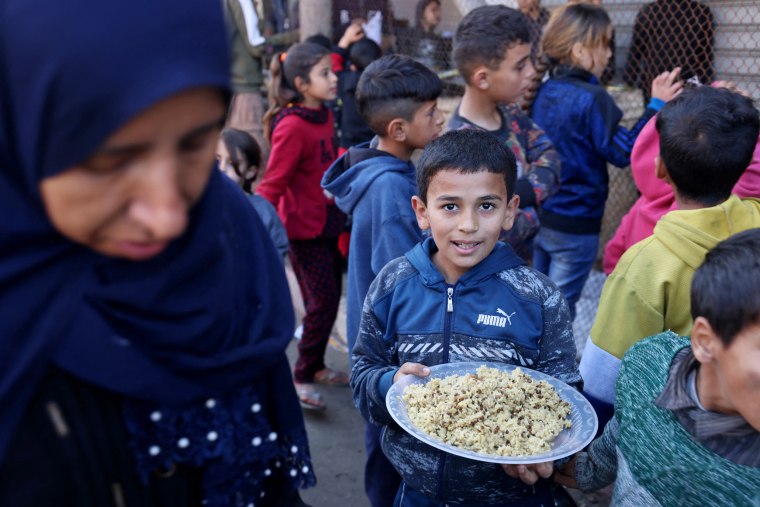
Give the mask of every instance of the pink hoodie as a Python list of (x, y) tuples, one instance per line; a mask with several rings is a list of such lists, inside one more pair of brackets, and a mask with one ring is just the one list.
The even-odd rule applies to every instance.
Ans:
[[(656, 177), (654, 161), (659, 152), (659, 135), (655, 127), (656, 115), (645, 125), (635, 142), (631, 156), (632, 175), (641, 195), (623, 218), (614, 236), (606, 245), (603, 261), (603, 271), (608, 275), (612, 272), (623, 253), (633, 245), (651, 235), (657, 221), (665, 214), (677, 208), (672, 188), (668, 183)], [(740, 197), (760, 197), (760, 138), (749, 166), (732, 191)]]

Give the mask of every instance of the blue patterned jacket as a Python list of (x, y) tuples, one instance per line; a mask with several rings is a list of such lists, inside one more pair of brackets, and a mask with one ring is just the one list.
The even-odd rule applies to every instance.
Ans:
[(456, 457), (424, 444), (398, 427), (387, 411), (385, 397), (398, 367), (407, 361), (431, 365), (462, 361), (489, 361), (520, 365), (549, 374), (579, 389), (582, 381), (575, 363), (575, 349), (568, 307), (561, 293), (547, 277), (527, 267), (508, 245), (497, 243), (493, 252), (479, 264), (463, 275), (455, 285), (448, 285), (430, 259), (435, 249), (433, 239), (429, 238), (401, 257), (386, 265), (372, 284), (364, 304), (358, 339), (353, 351), (353, 367), (351, 379), (355, 402), (365, 419), (384, 427), (381, 440), (383, 451), (408, 485), (430, 497), (443, 502), (467, 505), (506, 505), (526, 501), (540, 489), (551, 487), (543, 481), (534, 488), (506, 475), (500, 466)]

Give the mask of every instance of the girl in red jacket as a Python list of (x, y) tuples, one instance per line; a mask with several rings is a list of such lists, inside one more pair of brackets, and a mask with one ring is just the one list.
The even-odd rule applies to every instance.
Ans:
[(345, 217), (321, 188), (320, 183), (325, 172), (336, 157), (332, 112), (322, 103), (336, 98), (337, 79), (331, 68), (330, 51), (316, 44), (301, 43), (275, 58), (271, 66), (270, 109), (264, 117), (264, 132), (272, 148), (265, 174), (256, 191), (275, 206), (286, 228), (290, 244), (289, 257), (303, 295), (306, 313), (303, 319), (303, 334), (298, 346), (298, 356), (294, 373), (296, 387), (303, 408), (322, 410), (326, 406), (314, 382), (330, 385), (347, 385), (347, 374), (327, 368), (324, 362), (324, 354), (337, 312), (341, 291), (342, 266), (337, 239), (344, 226)]

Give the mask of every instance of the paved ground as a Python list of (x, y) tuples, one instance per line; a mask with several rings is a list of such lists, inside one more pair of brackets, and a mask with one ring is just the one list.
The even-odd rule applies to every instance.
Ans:
[[(365, 459), (363, 437), (363, 420), (353, 405), (350, 389), (346, 387), (320, 387), (328, 407), (324, 412), (304, 411), (314, 468), (318, 481), (316, 487), (303, 491), (302, 498), (313, 507), (369, 507), (363, 488), (363, 469)], [(345, 299), (343, 299), (333, 335), (326, 356), (327, 365), (348, 371), (348, 359), (345, 344)], [(603, 507), (609, 505), (609, 491), (584, 495), (578, 492), (570, 491), (579, 507), (598, 506)], [(294, 303), (299, 318), (304, 313), (296, 292)], [(295, 339), (288, 350), (292, 362), (295, 357)], [(593, 298), (596, 291), (589, 291), (587, 296)], [(292, 288), (294, 279), (291, 272), (289, 276)]]

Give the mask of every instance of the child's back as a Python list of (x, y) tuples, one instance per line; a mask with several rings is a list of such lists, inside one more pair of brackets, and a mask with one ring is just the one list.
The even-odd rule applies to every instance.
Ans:
[(691, 330), (690, 301), (690, 284), (695, 270), (703, 261), (706, 253), (719, 242), (735, 233), (760, 226), (760, 200), (739, 198), (731, 194), (731, 190), (750, 162), (760, 127), (757, 111), (750, 100), (727, 90), (702, 87), (687, 91), (663, 108), (657, 118), (657, 128), (660, 134), (660, 153), (657, 164), (657, 174), (672, 184), (679, 209), (664, 216), (655, 227), (653, 235), (635, 245), (627, 251), (605, 283), (595, 323), (584, 351), (580, 366), (584, 376), (586, 393), (603, 408), (610, 408), (614, 398), (614, 382), (620, 366), (620, 359), (631, 346), (643, 338), (668, 330), (684, 335)]
[(385, 394), (399, 375), (414, 373), (416, 367), (460, 361), (489, 361), (519, 365), (544, 372), (577, 387), (581, 381), (574, 360), (575, 349), (566, 303), (554, 285), (543, 275), (527, 267), (509, 246), (498, 241), (500, 229), (511, 225), (517, 207), (509, 188), (515, 184), (515, 157), (492, 135), (474, 130), (449, 132), (429, 145), (419, 161), (418, 178), (419, 195), (413, 199), (420, 227), (432, 229), (432, 236), (386, 266), (372, 284), (366, 301), (358, 340), (354, 349), (352, 379), (355, 401), (365, 418), (383, 426), (383, 450), (404, 479), (397, 505), (502, 505), (530, 501), (551, 501), (551, 484), (542, 480), (534, 488), (506, 475), (500, 466), (460, 458), (432, 448), (394, 426), (385, 404)]

